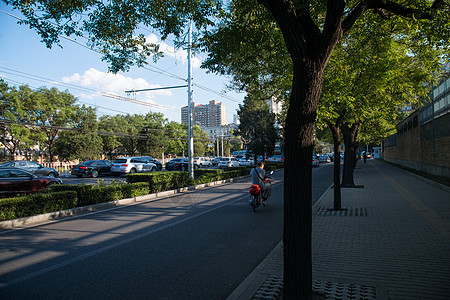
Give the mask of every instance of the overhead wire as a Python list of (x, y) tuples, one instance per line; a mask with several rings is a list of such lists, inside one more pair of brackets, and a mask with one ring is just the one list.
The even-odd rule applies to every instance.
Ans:
[[(146, 65), (149, 67), (141, 67), (145, 70), (167, 76), (187, 83), (187, 79), (163, 69), (152, 65)], [(237, 103), (241, 103), (241, 101), (224, 94), (223, 92), (220, 92), (194, 82), (193, 84), (194, 86), (207, 92), (213, 93), (226, 100)], [(103, 96), (112, 98), (118, 100), (119, 99), (143, 105), (155, 107), (159, 105), (155, 104), (147, 105), (149, 103), (138, 100), (132, 99), (117, 95), (111, 94), (107, 95), (106, 92)], [(60, 35), (60, 37), (83, 47), (91, 51), (101, 54), (100, 52), (85, 45), (69, 37), (63, 36), (65, 35)], [(82, 88), (72, 85), (59, 82), (62, 86), (67, 85), (73, 86), (70, 88), (74, 88), (90, 90), (96, 93), (99, 92), (88, 88)], [(0, 12), (19, 20), (24, 20), (20, 18), (2, 10)], [(173, 108), (162, 106), (163, 108), (175, 111)], [(154, 33), (145, 28), (141, 27), (140, 28), (152, 33)], [(51, 82), (58, 82), (53, 80)], [(180, 109), (175, 110), (177, 111)], [(169, 69), (174, 67), (174, 66)]]
[[(3, 70), (3, 74), (4, 73), (16, 76), (24, 77), (25, 78), (43, 82), (50, 82), (54, 84), (86, 92), (90, 92), (102, 96), (117, 100), (130, 102), (141, 105), (146, 106), (168, 110), (177, 111), (178, 113), (179, 109), (158, 104), (151, 103), (114, 94), (114, 93), (99, 91), (94, 89), (83, 87), (78, 86), (51, 79), (36, 75), (4, 67), (0, 67), (0, 70)], [(16, 73), (21, 74), (17, 75)]]

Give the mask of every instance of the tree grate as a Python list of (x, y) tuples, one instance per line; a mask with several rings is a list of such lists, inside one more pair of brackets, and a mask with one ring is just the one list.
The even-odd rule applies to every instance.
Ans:
[(254, 300), (258, 300), (262, 299), (267, 300), (273, 300), (280, 299), (283, 286), (283, 277), (281, 276), (276, 276), (270, 275), (264, 282), (258, 290), (254, 295), (252, 299)]
[(326, 300), (332, 299), (341, 300), (359, 299), (364, 300), (376, 300), (376, 288), (369, 286), (364, 286), (332, 282), (328, 281), (313, 281), (313, 292), (318, 293), (324, 295)]
[(368, 213), (367, 208), (356, 207), (352, 207), (342, 208), (341, 210), (337, 210), (337, 211), (330, 207), (329, 208), (325, 207), (319, 207), (317, 211), (315, 213), (316, 216), (331, 216), (352, 217), (352, 216), (359, 217), (367, 217)]
[[(324, 295), (325, 300), (350, 300), (354, 299), (367, 300), (376, 300), (376, 287), (364, 286), (326, 281), (320, 281), (314, 280), (312, 289), (314, 294)], [(282, 298), (283, 282), (283, 276), (276, 276), (270, 275), (264, 282), (252, 298), (252, 300), (276, 300)]]

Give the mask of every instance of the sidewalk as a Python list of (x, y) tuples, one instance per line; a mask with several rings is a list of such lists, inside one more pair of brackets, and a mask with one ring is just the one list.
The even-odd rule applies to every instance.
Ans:
[[(377, 160), (368, 160), (366, 165), (360, 161), (355, 172), (355, 184), (365, 188), (342, 189), (342, 206), (345, 210), (338, 212), (326, 210), (333, 206), (333, 190), (329, 189), (313, 206), (313, 236), (312, 240), (313, 254), (313, 290), (324, 293), (327, 299), (450, 299), (450, 188), (435, 183)], [(227, 299), (281, 299), (283, 268), (282, 241), (268, 256), (242, 283)]]

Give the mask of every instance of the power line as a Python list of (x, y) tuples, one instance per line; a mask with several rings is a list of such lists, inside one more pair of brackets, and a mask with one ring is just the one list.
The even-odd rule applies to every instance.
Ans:
[[(141, 67), (144, 69), (156, 73), (187, 82), (187, 79), (172, 73), (167, 70), (162, 69), (157, 67), (153, 65), (148, 65), (148, 67)], [(233, 98), (224, 94), (223, 92), (219, 92), (205, 86), (195, 83), (193, 83), (194, 86), (203, 90), (207, 92), (213, 93), (224, 99), (237, 103), (241, 103), (241, 101)], [(101, 54), (102, 53), (83, 44), (69, 37), (63, 35), (59, 35), (59, 37), (67, 40), (85, 48), (96, 53)], [(0, 11), (9, 16), (19, 20), (23, 21), (23, 19), (19, 17), (13, 15), (5, 11), (1, 10)], [(147, 104), (142, 104), (142, 101), (136, 100), (135, 104), (141, 104), (143, 105), (156, 107), (156, 104), (151, 105)], [(98, 92), (91, 89), (85, 88), (87, 90), (91, 90), (98, 94)], [(176, 111), (168, 107), (161, 106), (167, 109)], [(140, 27), (142, 29), (150, 32), (148, 29)], [(70, 85), (68, 84), (59, 83), (62, 85)], [(157, 70), (157, 71), (150, 69), (152, 68)], [(133, 102), (132, 99), (128, 102)], [(56, 27), (58, 25), (53, 23)], [(81, 38), (85, 38), (87, 40), (85, 37), (81, 36)], [(123, 97), (118, 95), (117, 95), (117, 97)]]
[[(114, 94), (114, 93), (98, 91), (90, 88), (81, 87), (71, 84), (69, 84), (47, 78), (40, 76), (4, 67), (0, 67), (3, 71), (3, 73), (9, 74), (26, 78), (47, 83), (50, 82), (54, 84), (86, 92), (86, 91), (94, 93), (100, 96), (102, 96), (117, 100), (135, 103), (140, 105), (169, 110), (176, 111), (178, 112), (180, 110), (174, 108), (162, 105), (150, 103), (140, 100), (129, 98), (122, 96)], [(21, 75), (17, 75), (17, 73)]]

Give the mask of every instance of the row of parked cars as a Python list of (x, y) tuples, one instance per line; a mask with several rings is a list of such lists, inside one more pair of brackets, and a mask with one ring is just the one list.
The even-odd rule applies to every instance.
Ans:
[[(54, 184), (62, 184), (63, 182), (59, 177), (59, 173), (56, 169), (45, 167), (33, 161), (15, 160), (0, 163), (0, 197), (8, 196), (39, 191)], [(162, 163), (150, 156), (137, 156), (135, 157), (121, 157), (116, 159), (112, 162), (107, 160), (91, 160), (83, 162), (71, 168), (71, 174), (80, 178), (84, 176), (95, 178), (101, 175), (108, 175), (119, 176), (124, 174), (146, 172), (161, 171), (163, 167)], [(220, 168), (246, 166), (254, 164), (254, 158), (218, 157), (214, 158), (204, 157), (194, 157), (194, 168), (210, 167), (215, 166)], [(167, 171), (178, 170), (184, 171), (188, 169), (188, 158), (176, 158), (166, 163), (165, 167)], [(269, 161), (283, 161), (282, 156), (276, 156), (266, 159)]]
[(19, 194), (23, 194), (36, 192), (55, 184), (63, 184), (62, 180), (59, 177), (59, 172), (55, 169), (45, 167), (33, 161), (18, 161), (9, 161), (0, 163), (0, 198), (13, 196)]

